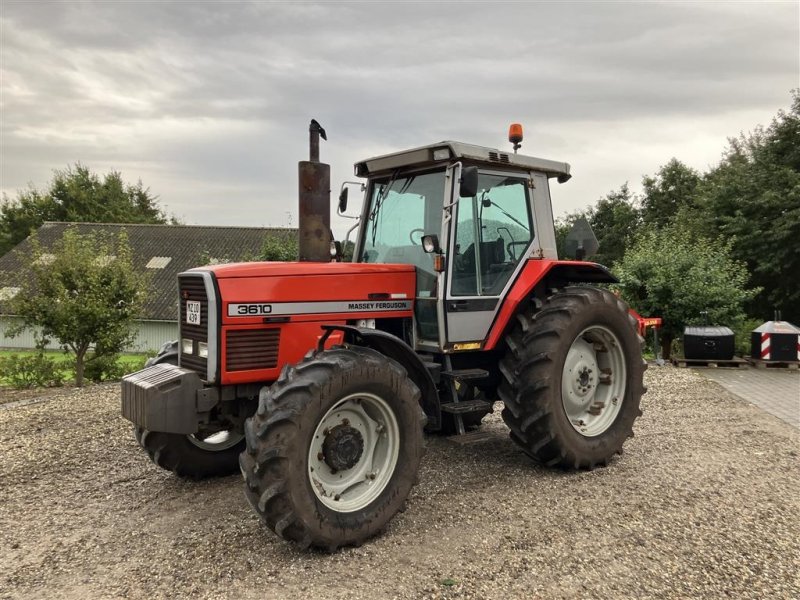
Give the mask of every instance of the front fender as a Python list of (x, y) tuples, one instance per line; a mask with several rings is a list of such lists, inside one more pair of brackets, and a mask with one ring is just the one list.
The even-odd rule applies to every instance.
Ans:
[(319, 347), (322, 348), (330, 332), (338, 330), (344, 332), (347, 343), (369, 347), (394, 360), (404, 367), (412, 381), (417, 385), (421, 393), (420, 404), (428, 419), (426, 429), (434, 431), (441, 427), (441, 412), (438, 391), (433, 378), (421, 359), (411, 347), (398, 337), (380, 330), (343, 325), (323, 325), (322, 329), (327, 332), (320, 341)]

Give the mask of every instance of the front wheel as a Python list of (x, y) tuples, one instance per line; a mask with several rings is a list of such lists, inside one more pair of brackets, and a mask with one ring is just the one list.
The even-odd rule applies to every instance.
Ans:
[[(195, 479), (229, 475), (238, 471), (238, 456), (245, 447), (244, 436), (241, 430), (214, 428), (199, 431), (194, 434), (188, 435), (150, 431), (135, 425), (134, 437), (155, 464), (184, 478)], [(163, 363), (178, 365), (178, 341), (173, 341), (163, 345), (158, 355), (148, 360), (145, 366)]]
[(645, 365), (641, 355), (641, 340), (625, 304), (608, 291), (589, 287), (570, 287), (552, 296), (540, 307), (532, 303), (529, 310), (518, 315), (518, 320), (506, 339), (508, 350), (500, 365), (503, 378), (499, 392), (504, 403), (503, 418), (511, 430), (511, 437), (530, 456), (542, 464), (565, 468), (590, 468), (606, 464), (617, 453), (621, 453), (624, 442), (632, 435), (633, 422), (639, 415)]
[(311, 355), (295, 366), (286, 367), (277, 382), (261, 391), (258, 411), (245, 425), (247, 448), (240, 456), (240, 466), (245, 479), (245, 494), (254, 509), (276, 534), (303, 547), (312, 545), (332, 550), (345, 545), (356, 545), (380, 532), (402, 506), (416, 480), (423, 449), (424, 416), (419, 405), (420, 392), (399, 364), (371, 349), (358, 347), (339, 347)]
[(223, 430), (187, 435), (149, 431), (135, 426), (133, 435), (155, 464), (182, 477), (193, 479), (230, 475), (238, 470), (238, 457), (245, 446), (243, 433), (233, 430)]

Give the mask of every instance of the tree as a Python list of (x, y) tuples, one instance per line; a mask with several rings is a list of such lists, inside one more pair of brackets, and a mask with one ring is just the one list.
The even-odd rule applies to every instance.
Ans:
[(697, 171), (688, 167), (674, 157), (668, 163), (660, 168), (655, 177), (645, 176), (642, 181), (643, 191), (641, 202), (641, 216), (644, 224), (658, 228), (664, 227), (681, 208), (688, 206), (694, 206), (697, 187), (701, 179)]
[(271, 232), (265, 237), (262, 248), (260, 259), (267, 261), (279, 261), (283, 262), (290, 261), (297, 261), (299, 255), (298, 238), (296, 233), (291, 232), (284, 235), (276, 232)]
[(567, 256), (566, 245), (566, 240), (569, 233), (577, 220), (585, 217), (588, 221), (591, 217), (590, 209), (571, 212), (555, 220), (554, 225), (557, 251), (559, 259), (575, 258)]
[(83, 386), (84, 370), (88, 361), (102, 361), (117, 355), (135, 337), (134, 320), (140, 313), (147, 294), (148, 284), (146, 275), (134, 270), (130, 248), (124, 232), (117, 237), (92, 234), (81, 235), (73, 228), (69, 228), (55, 245), (45, 253), (35, 236), (32, 240), (34, 251), (26, 261), (27, 278), (20, 283), (20, 290), (11, 303), (11, 310), (23, 320), (15, 332), (30, 327), (36, 329), (37, 343), (42, 347), (52, 338), (56, 339), (64, 350), (74, 353), (75, 361), (76, 386)]
[(621, 260), (627, 249), (633, 242), (634, 236), (640, 224), (640, 214), (634, 203), (634, 199), (626, 183), (617, 191), (612, 191), (598, 201), (597, 207), (589, 210), (589, 220), (599, 244), (598, 254), (590, 259), (605, 265), (612, 266)]
[(748, 306), (749, 313), (765, 321), (775, 308), (781, 310), (785, 319), (800, 324), (800, 289), (795, 274), (800, 272), (800, 253), (797, 249), (800, 238), (800, 91), (794, 91), (791, 109), (787, 112), (781, 111), (766, 130), (759, 128), (751, 133), (729, 141), (729, 147), (720, 165), (709, 172), (699, 189), (699, 221), (705, 226), (708, 236), (730, 241), (733, 258), (744, 262), (750, 274), (750, 285), (763, 289)]
[(124, 184), (120, 172), (112, 171), (101, 178), (79, 163), (72, 167), (56, 171), (47, 191), (41, 192), (32, 187), (19, 193), (16, 199), (10, 201), (5, 195), (0, 203), (0, 255), (5, 253), (28, 236), (45, 221), (91, 222), (100, 223), (167, 223), (167, 217), (157, 205), (157, 199), (140, 181), (135, 185)]
[(641, 234), (614, 271), (620, 281), (619, 288), (623, 297), (635, 310), (646, 316), (659, 316), (663, 319), (662, 336), (662, 354), (669, 359), (672, 340), (681, 334), (685, 325), (699, 322), (700, 313), (707, 310), (710, 323), (736, 328), (744, 319), (743, 304), (759, 290), (746, 290), (747, 273), (743, 265), (730, 257), (731, 244), (719, 245), (695, 237), (675, 225), (658, 230), (650, 229)]
[(626, 182), (618, 190), (612, 191), (598, 201), (597, 205), (583, 210), (570, 213), (555, 221), (556, 242), (559, 257), (567, 259), (566, 246), (566, 238), (575, 222), (583, 217), (588, 221), (599, 244), (599, 249), (597, 254), (586, 259), (610, 266), (619, 261), (632, 241), (634, 233), (640, 224), (639, 212), (635, 205), (635, 200)]

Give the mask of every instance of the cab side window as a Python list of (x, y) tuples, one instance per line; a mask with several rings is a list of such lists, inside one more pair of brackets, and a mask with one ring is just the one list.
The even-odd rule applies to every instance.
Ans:
[(529, 205), (527, 180), (516, 176), (480, 175), (477, 195), (472, 198), (461, 198), (458, 204), (455, 237), (451, 291), (453, 296), (495, 296), (500, 294), (532, 240), (532, 222)]

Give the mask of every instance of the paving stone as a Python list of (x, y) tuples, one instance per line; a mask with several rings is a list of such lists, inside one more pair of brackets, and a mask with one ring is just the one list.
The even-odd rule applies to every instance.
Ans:
[(770, 369), (766, 370), (750, 368), (746, 369), (737, 369), (709, 368), (696, 370), (707, 378), (718, 383), (733, 394), (796, 427), (800, 428), (800, 371)]

